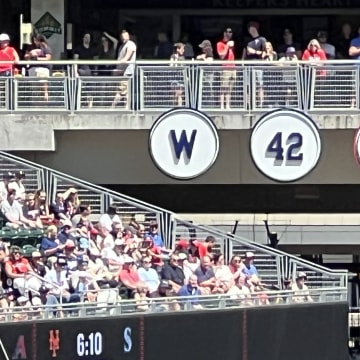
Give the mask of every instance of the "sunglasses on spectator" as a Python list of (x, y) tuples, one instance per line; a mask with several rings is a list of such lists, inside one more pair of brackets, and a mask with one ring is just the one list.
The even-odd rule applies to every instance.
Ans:
[(234, 259), (233, 261), (236, 263), (240, 263), (242, 261), (239, 259)]
[(176, 262), (180, 259), (177, 258), (172, 258), (173, 261)]
[(144, 264), (150, 264), (152, 262), (148, 261), (143, 261)]

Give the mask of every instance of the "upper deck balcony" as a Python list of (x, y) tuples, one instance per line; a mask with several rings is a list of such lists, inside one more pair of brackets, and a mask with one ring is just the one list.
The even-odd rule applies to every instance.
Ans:
[[(118, 76), (116, 69), (117, 61), (92, 61), (91, 63), (82, 61), (54, 61), (46, 64), (51, 71), (38, 71), (35, 76), (20, 75), (23, 71), (11, 77), (0, 77), (0, 110), (3, 128), (10, 132), (25, 133), (28, 125), (33, 129), (37, 127), (41, 133), (45, 135), (44, 131), (94, 129), (149, 129), (157, 117), (162, 113), (175, 107), (181, 106), (199, 109), (211, 116), (219, 129), (250, 129), (262, 114), (278, 107), (299, 108), (311, 115), (320, 128), (329, 129), (357, 128), (360, 124), (359, 77), (359, 66), (356, 61), (337, 61), (321, 62), (235, 62), (233, 67), (227, 67), (216, 61), (209, 63), (195, 61), (181, 62), (173, 66), (167, 61), (139, 61), (134, 64), (134, 77)], [(221, 94), (226, 82), (231, 85), (230, 104), (221, 105)], [(16, 65), (19, 69), (40, 66), (37, 62), (22, 62)], [(78, 76), (77, 67), (86, 66), (90, 69), (87, 76)]]

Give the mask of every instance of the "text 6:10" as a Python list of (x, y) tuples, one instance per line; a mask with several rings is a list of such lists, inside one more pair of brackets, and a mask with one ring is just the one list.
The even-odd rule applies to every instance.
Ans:
[(101, 355), (103, 348), (103, 340), (102, 335), (99, 331), (94, 333), (92, 332), (86, 337), (83, 333), (79, 333), (77, 337), (77, 355), (80, 357), (84, 356)]

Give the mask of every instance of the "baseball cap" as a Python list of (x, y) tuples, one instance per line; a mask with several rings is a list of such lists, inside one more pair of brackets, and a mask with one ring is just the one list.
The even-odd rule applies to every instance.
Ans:
[(305, 272), (298, 272), (297, 277), (297, 279), (301, 278), (305, 278), (306, 280), (307, 277)]
[(65, 244), (65, 248), (74, 248), (76, 247), (73, 241), (69, 239), (67, 240), (66, 240)]
[(208, 40), (203, 40), (199, 45), (200, 48), (210, 47), (212, 46), (210, 41)]
[(116, 239), (114, 243), (116, 247), (117, 246), (120, 246), (125, 244), (125, 240), (123, 239)]
[(3, 33), (1, 34), (0, 35), (0, 41), (10, 41), (10, 38), (8, 34), (4, 33)]
[(127, 255), (124, 257), (124, 263), (127, 264), (134, 263), (134, 259), (131, 257)]
[(246, 252), (245, 257), (248, 258), (254, 258), (254, 253), (252, 252)]
[(15, 174), (16, 178), (20, 179), (25, 178), (25, 172), (21, 170), (22, 171), (17, 171)]
[(87, 238), (83, 237), (79, 239), (79, 247), (82, 249), (88, 249), (89, 247), (89, 240)]
[(294, 47), (288, 47), (286, 50), (286, 54), (294, 54), (296, 51)]
[(58, 257), (56, 263), (59, 265), (63, 265), (61, 266), (67, 265), (67, 262), (65, 258), (63, 257)]
[(3, 178), (6, 179), (10, 180), (11, 179), (15, 179), (15, 174), (11, 172), (7, 172), (3, 174)]
[(80, 264), (88, 264), (88, 259), (83, 256), (82, 257), (81, 255), (77, 257), (77, 263)]
[(224, 32), (231, 33), (233, 32), (231, 28), (229, 27), (228, 27), (224, 29)]

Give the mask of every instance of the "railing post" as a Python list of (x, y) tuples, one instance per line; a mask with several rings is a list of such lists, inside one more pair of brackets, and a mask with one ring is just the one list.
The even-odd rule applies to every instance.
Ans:
[(163, 211), (160, 215), (160, 220), (161, 234), (163, 238), (166, 247), (170, 249), (173, 249), (175, 245), (175, 241), (174, 237), (175, 233), (175, 225), (176, 223), (173, 217), (172, 213)]

